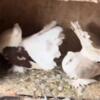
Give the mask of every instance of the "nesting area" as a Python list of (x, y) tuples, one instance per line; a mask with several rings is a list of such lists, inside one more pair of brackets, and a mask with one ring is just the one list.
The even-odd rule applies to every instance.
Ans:
[(0, 94), (5, 93), (8, 91), (9, 93), (9, 91), (13, 91), (14, 93), (14, 91), (19, 94), (33, 95), (36, 96), (60, 96), (64, 97), (65, 95), (69, 95), (73, 96), (75, 92), (72, 89), (68, 84), (67, 82), (67, 78), (65, 78), (65, 75), (60, 71), (56, 69), (56, 70), (48, 72), (46, 72), (42, 70), (33, 70), (23, 75), (21, 74), (10, 74), (3, 78), (4, 79), (0, 81)]
[(58, 69), (55, 69), (55, 70), (48, 72), (46, 72), (42, 70), (32, 70), (32, 71), (25, 74), (24, 75), (20, 74), (8, 74), (7, 76), (0, 80), (0, 93), (1, 97), (3, 95), (12, 95), (9, 93), (15, 93), (21, 95), (21, 94), (24, 95), (30, 95), (34, 97), (43, 96), (60, 97), (69, 97), (78, 98), (82, 98), (82, 97), (86, 99), (86, 100), (90, 99), (91, 100), (96, 99), (98, 100), (100, 96), (100, 82), (97, 83), (92, 85), (88, 86), (85, 91), (84, 91), (82, 96), (78, 96), (76, 92), (75, 93), (75, 89), (71, 87), (68, 83), (68, 79), (64, 73)]
[[(100, 76), (99, 76), (95, 78), (99, 81), (86, 87), (82, 94), (81, 95), (77, 93), (75, 88), (74, 88), (68, 83), (69, 79), (66, 74), (63, 70), (61, 64), (63, 59), (68, 51), (73, 51), (73, 52), (81, 50), (82, 46), (79, 40), (72, 30), (71, 29), (70, 22), (74, 21), (78, 21), (81, 25), (83, 30), (88, 31), (91, 35), (91, 39), (94, 39), (94, 36), (98, 37), (98, 40), (100, 40), (100, 5), (99, 0), (95, 0), (97, 1), (95, 2), (91, 0), (93, 2), (78, 2), (80, 1), (75, 2), (74, 0), (42, 0), (44, 1), (38, 0), (30, 0), (30, 2), (27, 0), (11, 0), (9, 1), (5, 0), (1, 0), (0, 3), (0, 33), (1, 33), (10, 28), (16, 23), (18, 23), (21, 27), (23, 32), (22, 33), (22, 37), (24, 38), (33, 34), (40, 31), (43, 27), (52, 21), (57, 21), (57, 25), (61, 26), (64, 30), (63, 34), (65, 35), (65, 39), (63, 40), (63, 44), (60, 46), (61, 56), (59, 59), (56, 59), (57, 65), (58, 63), (57, 67), (49, 71), (46, 71), (38, 69), (32, 69), (22, 74), (18, 73), (15, 73), (7, 72), (8, 68), (8, 66), (7, 66), (1, 70), (2, 68), (1, 64), (0, 66), (0, 93), (0, 97), (5, 96), (12, 96), (23, 95), (29, 97), (33, 96), (34, 98), (36, 97), (40, 97), (40, 100), (48, 100), (43, 98), (48, 97), (50, 97), (55, 98), (58, 100), (63, 100), (65, 96), (66, 97), (77, 98), (74, 100), (82, 100), (82, 98), (86, 99), (87, 100), (100, 100)], [(95, 42), (94, 47), (95, 47), (95, 43), (98, 46), (100, 42)], [(39, 100), (37, 99), (31, 99), (34, 100)], [(55, 97), (59, 97), (59, 99), (58, 99)], [(92, 33), (94, 34), (96, 35), (92, 35)], [(6, 65), (5, 63), (4, 63), (3, 61), (4, 65)], [(69, 99), (72, 100), (74, 99)]]

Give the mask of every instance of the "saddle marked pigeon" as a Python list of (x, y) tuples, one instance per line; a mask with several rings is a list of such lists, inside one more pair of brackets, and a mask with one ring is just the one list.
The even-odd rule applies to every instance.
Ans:
[(15, 24), (13, 28), (8, 30), (7, 30), (0, 35), (0, 51), (4, 58), (6, 62), (4, 63), (9, 62), (12, 67), (8, 67), (12, 69), (9, 69), (14, 72), (19, 72), (24, 73), (27, 68), (31, 68), (32, 66), (32, 64), (30, 63), (34, 62), (28, 54), (26, 50), (22, 47), (19, 46), (22, 41), (22, 31), (19, 25), (17, 24)]

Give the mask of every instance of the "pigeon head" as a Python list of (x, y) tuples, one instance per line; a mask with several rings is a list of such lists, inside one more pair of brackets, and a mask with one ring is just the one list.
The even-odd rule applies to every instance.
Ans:
[(26, 50), (22, 47), (5, 47), (3, 50), (3, 55), (5, 58), (6, 59), (11, 63), (11, 64), (16, 65), (20, 67), (20, 66), (23, 67), (31, 68), (32, 67), (31, 62), (34, 62), (30, 56), (28, 54)]
[(74, 52), (70, 52), (70, 50), (67, 54), (67, 56), (63, 59), (62, 64), (63, 67), (71, 63), (75, 57), (77, 57)]

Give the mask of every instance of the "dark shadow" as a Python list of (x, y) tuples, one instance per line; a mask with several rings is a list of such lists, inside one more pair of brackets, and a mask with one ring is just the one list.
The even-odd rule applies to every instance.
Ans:
[(5, 77), (8, 73), (8, 71), (11, 67), (12, 66), (8, 61), (4, 59), (4, 58), (0, 53), (0, 78), (1, 78)]
[(26, 37), (32, 34), (34, 34), (42, 29), (43, 27), (41, 26), (44, 26), (39, 23), (39, 25), (37, 22), (31, 23), (26, 23), (28, 22), (24, 23), (26, 22), (23, 23), (19, 21), (15, 20), (14, 21), (10, 20), (7, 24), (7, 20), (5, 19), (3, 19), (1, 20), (0, 21), (2, 23), (2, 27), (0, 27), (0, 34), (6, 30), (7, 30), (13, 27), (13, 25), (17, 22), (20, 26), (22, 30), (23, 37)]
[(79, 40), (75, 34), (70, 28), (67, 28), (63, 30), (66, 30), (64, 32), (65, 38), (62, 45), (60, 46), (61, 56), (59, 59), (56, 59), (56, 62), (59, 64), (57, 65), (61, 65), (61, 63), (63, 59), (69, 50), (70, 51), (76, 52), (81, 50), (81, 45)]
[(100, 48), (100, 26), (93, 22), (92, 22), (88, 24), (87, 27), (87, 31), (91, 33), (90, 34), (91, 38), (89, 39), (93, 40), (93, 42), (94, 48), (96, 44), (96, 48)]
[(96, 34), (99, 38), (100, 36), (100, 26), (93, 22), (92, 22), (88, 24), (87, 27), (88, 31), (91, 31), (89, 32)]

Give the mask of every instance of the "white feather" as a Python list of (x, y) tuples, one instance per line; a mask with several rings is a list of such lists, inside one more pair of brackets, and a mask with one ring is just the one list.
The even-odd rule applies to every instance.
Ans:
[(56, 65), (56, 61), (55, 63), (54, 59), (60, 57), (59, 45), (61, 45), (62, 41), (64, 38), (63, 33), (62, 35), (63, 29), (59, 26), (54, 26), (57, 25), (53, 22), (48, 25), (49, 26), (43, 27), (45, 28), (41, 31), (37, 33), (36, 34), (24, 39), (22, 42), (22, 44), (21, 44), (27, 51), (32, 58), (33, 59), (38, 63), (41, 68), (41, 69), (48, 70), (53, 69)]
[(26, 72), (26, 68), (25, 68), (22, 66), (13, 65), (12, 69), (8, 70), (13, 72), (16, 73), (25, 73)]
[(93, 61), (99, 62), (100, 60), (100, 49), (94, 47), (91, 40), (90, 41), (90, 37), (88, 33), (88, 32), (82, 30), (81, 27), (77, 21), (75, 22), (71, 22), (71, 26), (73, 30), (79, 39), (82, 46), (81, 54), (86, 57), (92, 60)]
[(22, 39), (22, 31), (19, 25), (17, 24), (15, 24), (13, 28), (8, 30), (4, 32), (0, 35), (0, 52), (2, 52), (3, 48), (7, 47), (8, 45), (8, 47), (11, 46), (9, 47), (16, 46), (17, 46), (21, 43)]

